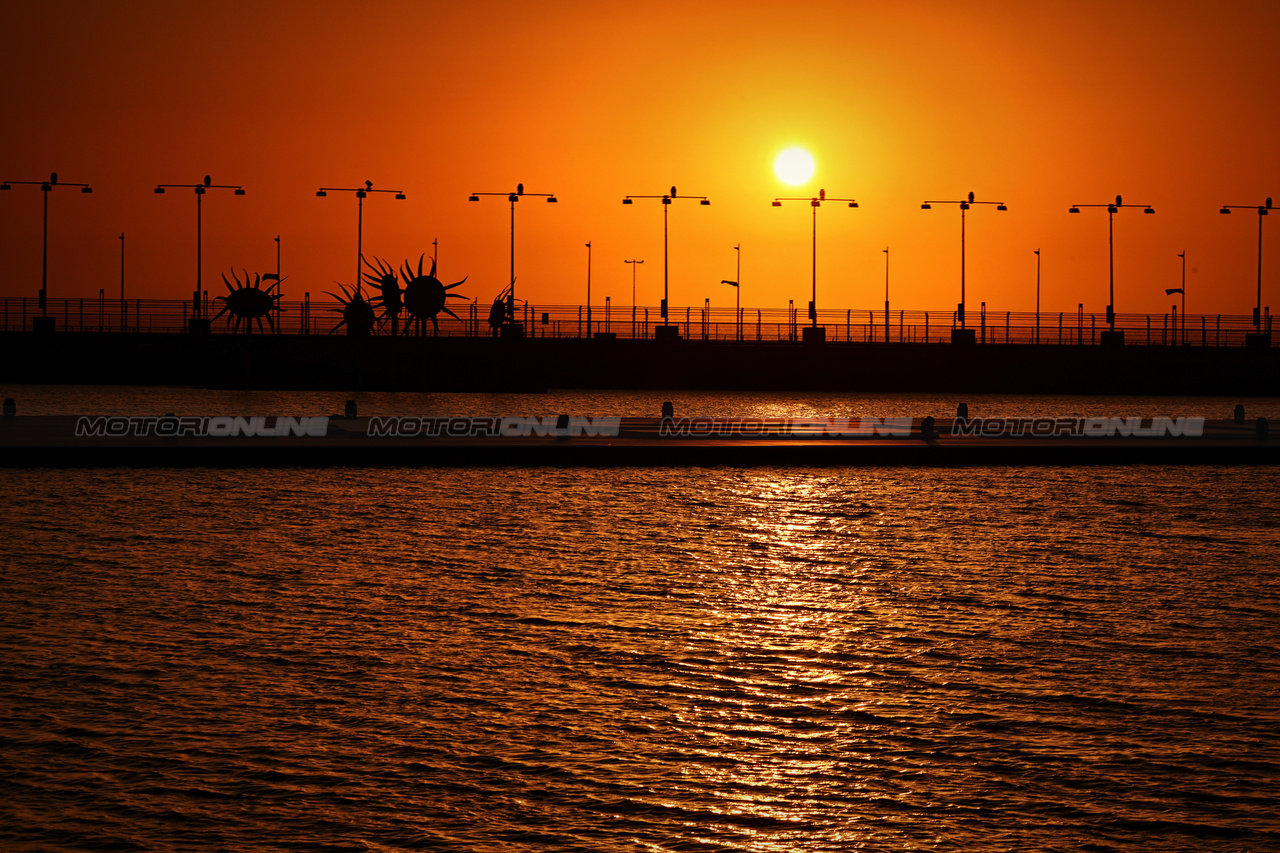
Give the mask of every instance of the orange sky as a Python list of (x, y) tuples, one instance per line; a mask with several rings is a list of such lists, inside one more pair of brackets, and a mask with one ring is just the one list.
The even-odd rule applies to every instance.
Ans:
[[(743, 305), (777, 308), (809, 299), (811, 220), (807, 204), (770, 207), (774, 196), (853, 196), (861, 206), (825, 205), (818, 215), (818, 295), (821, 309), (882, 308), (885, 245), (891, 248), (891, 298), (895, 308), (949, 310), (959, 298), (959, 210), (919, 209), (925, 199), (1001, 200), (1009, 212), (979, 207), (968, 214), (968, 305), (997, 311), (1034, 309), (1035, 248), (1043, 250), (1043, 309), (1103, 311), (1107, 300), (1107, 216), (1104, 208), (1068, 215), (1071, 203), (1149, 202), (1157, 215), (1126, 208), (1116, 215), (1116, 310), (1165, 312), (1187, 251), (1189, 311), (1247, 313), (1255, 302), (1257, 215), (1245, 210), (1221, 217), (1221, 204), (1256, 204), (1280, 191), (1280, 4), (1273, 2), (598, 2), (251, 2), (8, 3), (0, 17), (6, 40), (0, 83), (5, 113), (0, 179), (88, 182), (93, 195), (55, 189), (50, 199), (50, 297), (114, 295), (119, 291), (119, 233), (126, 232), (128, 296), (186, 298), (194, 283), (195, 202), (190, 190), (153, 194), (156, 183), (241, 184), (247, 196), (213, 190), (204, 201), (205, 287), (232, 267), (274, 271), (276, 234), (282, 235), (286, 299), (354, 279), (356, 201), (351, 195), (314, 196), (320, 185), (404, 189), (407, 201), (374, 195), (365, 202), (364, 252), (398, 263), (438, 245), (444, 282), (471, 277), (457, 292), (488, 304), (507, 281), (509, 208), (501, 197), (468, 203), (470, 191), (555, 192), (557, 206), (526, 198), (517, 206), (517, 294), (535, 304), (579, 304), (585, 296), (587, 240), (593, 242), (593, 297), (630, 305), (630, 258), (640, 258), (639, 303), (656, 306), (662, 286), (662, 206), (656, 199), (622, 206), (623, 195), (678, 191), (712, 198), (710, 208), (679, 201), (670, 208), (671, 305), (731, 304), (736, 244), (742, 243)], [(17, 185), (0, 196), (0, 296), (36, 296), (40, 281), (40, 191)], [(810, 184), (788, 188), (772, 173), (775, 154), (791, 144), (809, 149), (818, 165)], [(1263, 302), (1280, 311), (1280, 217), (1266, 224)]]

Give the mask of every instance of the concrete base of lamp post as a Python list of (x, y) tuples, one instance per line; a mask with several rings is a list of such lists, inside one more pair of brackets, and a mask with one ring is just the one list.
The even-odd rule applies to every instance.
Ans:
[(825, 327), (815, 326), (807, 326), (802, 328), (802, 339), (803, 343), (818, 344), (824, 343), (826, 339), (825, 331)]
[(189, 334), (207, 335), (211, 333), (211, 319), (205, 318), (189, 318), (187, 328)]
[(951, 329), (951, 343), (954, 345), (972, 346), (976, 344), (976, 330), (967, 328), (963, 329)]
[(597, 340), (616, 340), (617, 336), (617, 333), (609, 332), (596, 332), (593, 337)]
[(659, 325), (654, 328), (654, 336), (655, 340), (666, 341), (677, 341), (681, 339), (678, 325), (667, 324), (669, 325)]
[(1124, 346), (1124, 334), (1123, 330), (1108, 330), (1100, 332), (1100, 346), (1113, 348)]
[(55, 331), (56, 327), (56, 318), (52, 316), (35, 316), (33, 320), (32, 328), (33, 332), (42, 333), (51, 333)]
[(524, 336), (524, 327), (522, 323), (505, 323), (500, 326), (499, 335), (500, 339), (522, 339)]
[(1246, 333), (1246, 347), (1250, 349), (1269, 349), (1271, 346), (1271, 333)]

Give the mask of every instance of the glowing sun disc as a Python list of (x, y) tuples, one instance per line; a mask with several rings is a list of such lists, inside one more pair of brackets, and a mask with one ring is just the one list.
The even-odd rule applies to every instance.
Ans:
[(814, 170), (814, 161), (809, 153), (799, 148), (789, 148), (780, 153), (775, 161), (775, 171), (778, 177), (784, 182), (791, 185), (803, 184), (812, 177)]

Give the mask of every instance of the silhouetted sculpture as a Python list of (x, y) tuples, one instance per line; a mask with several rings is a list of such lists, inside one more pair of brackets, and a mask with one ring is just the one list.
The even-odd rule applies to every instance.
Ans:
[(238, 332), (243, 324), (245, 333), (251, 332), (252, 322), (256, 320), (260, 331), (262, 331), (262, 318), (266, 318), (271, 330), (275, 328), (272, 312), (282, 311), (278, 304), (281, 294), (271, 292), (276, 290), (284, 279), (277, 280), (265, 290), (261, 288), (262, 276), (255, 273), (254, 281), (250, 285), (247, 269), (245, 282), (241, 282), (233, 271), (233, 278), (236, 283), (234, 288), (222, 274), (223, 281), (229, 292), (227, 296), (217, 296), (214, 301), (223, 301), (224, 307), (212, 320), (220, 318), (224, 314), (230, 314), (228, 321), (233, 327), (233, 331)]
[(447, 307), (447, 298), (465, 298), (460, 295), (448, 292), (464, 283), (467, 278), (445, 286), (436, 277), (436, 262), (434, 257), (429, 275), (423, 275), (424, 252), (420, 257), (415, 277), (407, 259), (402, 266), (401, 276), (405, 284), (402, 296), (405, 309), (414, 320), (430, 319), (435, 333), (439, 331), (437, 315), (442, 311), (461, 321), (460, 317)]
[(512, 288), (509, 284), (495, 299), (489, 311), (488, 322), (493, 337), (498, 337), (501, 329), (507, 318), (514, 310)]
[(398, 333), (398, 317), (403, 307), (402, 293), (394, 267), (388, 265), (380, 259), (374, 258), (376, 265), (364, 261), (371, 271), (364, 274), (365, 281), (371, 285), (377, 293), (370, 301), (371, 306), (382, 309), (382, 315), (377, 318), (378, 325), (383, 325), (390, 318), (393, 336)]
[(345, 325), (349, 336), (368, 336), (377, 322), (375, 312), (358, 287), (353, 292), (344, 285), (339, 284), (345, 297), (329, 292), (325, 292), (340, 301), (341, 307), (329, 310), (342, 314), (343, 319), (329, 332), (332, 334)]

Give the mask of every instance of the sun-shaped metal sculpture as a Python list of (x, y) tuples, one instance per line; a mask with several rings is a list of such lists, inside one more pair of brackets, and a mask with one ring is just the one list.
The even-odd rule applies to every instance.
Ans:
[(261, 286), (263, 279), (262, 275), (256, 274), (251, 285), (246, 269), (244, 282), (240, 281), (233, 269), (232, 273), (235, 287), (222, 275), (223, 280), (228, 290), (228, 295), (215, 297), (215, 301), (221, 301), (225, 304), (222, 309), (213, 319), (218, 319), (224, 314), (229, 314), (228, 323), (232, 325), (234, 331), (239, 333), (242, 323), (246, 334), (251, 332), (253, 320), (257, 322), (259, 330), (263, 331), (262, 318), (266, 318), (269, 327), (274, 331), (275, 327), (273, 312), (283, 311), (278, 304), (282, 294), (274, 293), (284, 279), (278, 279), (264, 290)]
[[(438, 314), (442, 311), (461, 321), (462, 318), (447, 307), (447, 298), (455, 298), (466, 299), (462, 295), (448, 292), (464, 283), (468, 277), (446, 286), (436, 278), (436, 262), (434, 258), (429, 274), (424, 275), (423, 271), (425, 252), (419, 259), (415, 276), (407, 260), (402, 264), (401, 277), (405, 284), (403, 292), (403, 304), (412, 319), (421, 322), (429, 317), (435, 332), (439, 332)], [(410, 329), (407, 324), (406, 333)]]
[(376, 314), (373, 307), (365, 298), (361, 289), (357, 287), (354, 291), (349, 289), (345, 285), (338, 283), (344, 295), (340, 296), (331, 292), (325, 292), (339, 301), (341, 307), (329, 310), (341, 314), (343, 319), (329, 332), (332, 334), (345, 325), (349, 336), (368, 336), (377, 322)]
[(380, 259), (374, 258), (375, 264), (370, 264), (367, 260), (363, 261), (370, 271), (364, 273), (364, 279), (374, 289), (375, 294), (368, 302), (376, 309), (381, 309), (381, 315), (377, 319), (377, 324), (382, 325), (389, 319), (392, 325), (392, 335), (397, 333), (399, 315), (404, 306), (403, 295), (394, 267), (387, 264)]
[(497, 337), (508, 316), (514, 313), (514, 306), (512, 302), (512, 286), (508, 285), (495, 299), (489, 311), (488, 321), (492, 336)]

